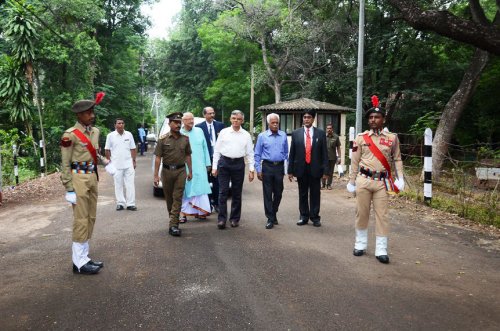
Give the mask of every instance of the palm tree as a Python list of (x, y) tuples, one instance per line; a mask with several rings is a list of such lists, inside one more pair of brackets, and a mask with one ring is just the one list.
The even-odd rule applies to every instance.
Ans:
[[(31, 19), (31, 15), (34, 11), (32, 5), (26, 4), (24, 0), (9, 0), (6, 7), (7, 17), (4, 29), (4, 33), (12, 46), (10, 57), (5, 55), (3, 61), (4, 78), (0, 80), (0, 99), (3, 99), (11, 108), (10, 118), (13, 122), (19, 120), (25, 123), (28, 134), (32, 137), (31, 120), (31, 105), (33, 101), (36, 105), (38, 111), (43, 148), (44, 165), (47, 165), (41, 102), (38, 93), (38, 86), (34, 77), (34, 69), (35, 51), (34, 42), (38, 37), (36, 30), (37, 24)], [(32, 97), (30, 103), (29, 89), (26, 84), (31, 87)], [(26, 81), (21, 77), (24, 74)]]

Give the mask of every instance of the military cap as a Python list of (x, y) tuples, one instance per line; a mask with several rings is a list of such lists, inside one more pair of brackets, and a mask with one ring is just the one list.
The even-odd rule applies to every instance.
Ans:
[(380, 107), (378, 96), (374, 95), (371, 97), (372, 105), (373, 107), (367, 110), (365, 114), (366, 119), (367, 118), (373, 113), (378, 113), (382, 115), (384, 118), (386, 115), (386, 110)]
[(182, 112), (175, 112), (168, 115), (167, 114), (167, 118), (170, 120), (168, 121), (180, 121), (182, 120), (183, 114)]
[(75, 113), (79, 113), (84, 112), (94, 107), (94, 106), (99, 104), (102, 100), (105, 94), (104, 92), (98, 92), (96, 95), (96, 99), (94, 100), (80, 100), (74, 103), (72, 107), (72, 111)]
[(312, 116), (314, 119), (316, 115), (316, 110), (312, 109), (306, 109), (302, 111), (302, 115), (308, 114)]

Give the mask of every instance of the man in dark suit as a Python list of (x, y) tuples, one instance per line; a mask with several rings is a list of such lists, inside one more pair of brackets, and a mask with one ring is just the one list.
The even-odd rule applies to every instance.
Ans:
[(310, 219), (315, 227), (321, 226), (320, 218), (319, 214), (320, 210), (320, 200), (321, 178), (326, 179), (326, 174), (328, 166), (328, 155), (327, 150), (326, 135), (324, 131), (312, 126), (316, 114), (314, 110), (305, 110), (303, 113), (303, 127), (292, 132), (291, 146), (289, 154), (288, 175), (290, 181), (297, 177), (299, 192), (299, 203), (300, 219), (297, 223), (298, 226), (306, 225)]
[[(203, 110), (203, 116), (205, 117), (205, 121), (196, 125), (203, 130), (207, 144), (211, 162), (213, 165), (213, 159), (214, 147), (218, 137), (219, 133), (225, 126), (224, 124), (215, 120), (215, 110), (211, 107), (205, 107)], [(218, 178), (213, 177), (210, 172), (208, 179), (211, 184), (212, 188), (212, 192), (209, 196), (210, 201), (217, 213), (219, 204), (218, 200), (219, 192), (219, 187)]]

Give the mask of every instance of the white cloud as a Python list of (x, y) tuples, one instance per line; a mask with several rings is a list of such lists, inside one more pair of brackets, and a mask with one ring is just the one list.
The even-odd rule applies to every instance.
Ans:
[(146, 31), (150, 38), (167, 38), (168, 36), (169, 28), (173, 26), (173, 22), (172, 21), (175, 15), (181, 11), (182, 5), (181, 0), (161, 0), (151, 6), (143, 5), (141, 8), (142, 13), (150, 18), (152, 25), (150, 29)]

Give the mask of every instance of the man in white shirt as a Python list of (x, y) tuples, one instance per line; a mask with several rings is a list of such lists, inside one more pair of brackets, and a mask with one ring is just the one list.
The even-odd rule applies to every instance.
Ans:
[(250, 182), (254, 180), (254, 151), (252, 139), (249, 133), (241, 127), (244, 120), (244, 114), (239, 110), (234, 110), (230, 116), (231, 127), (226, 128), (221, 130), (214, 149), (212, 169), (212, 176), (218, 177), (219, 185), (219, 206), (218, 221), (217, 225), (219, 229), (225, 229), (227, 220), (227, 201), (229, 189), (229, 183), (231, 182), (232, 199), (229, 220), (232, 227), (238, 227), (241, 215), (241, 197), (245, 174), (245, 164), (248, 164), (250, 172), (248, 177)]
[(135, 211), (137, 210), (135, 203), (135, 191), (134, 182), (136, 162), (136, 146), (132, 134), (128, 131), (124, 131), (125, 124), (123, 119), (117, 118), (115, 121), (115, 130), (107, 135), (105, 147), (105, 154), (107, 159), (110, 159), (116, 170), (114, 177), (116, 204), (117, 202), (116, 210), (120, 211), (124, 209)]

